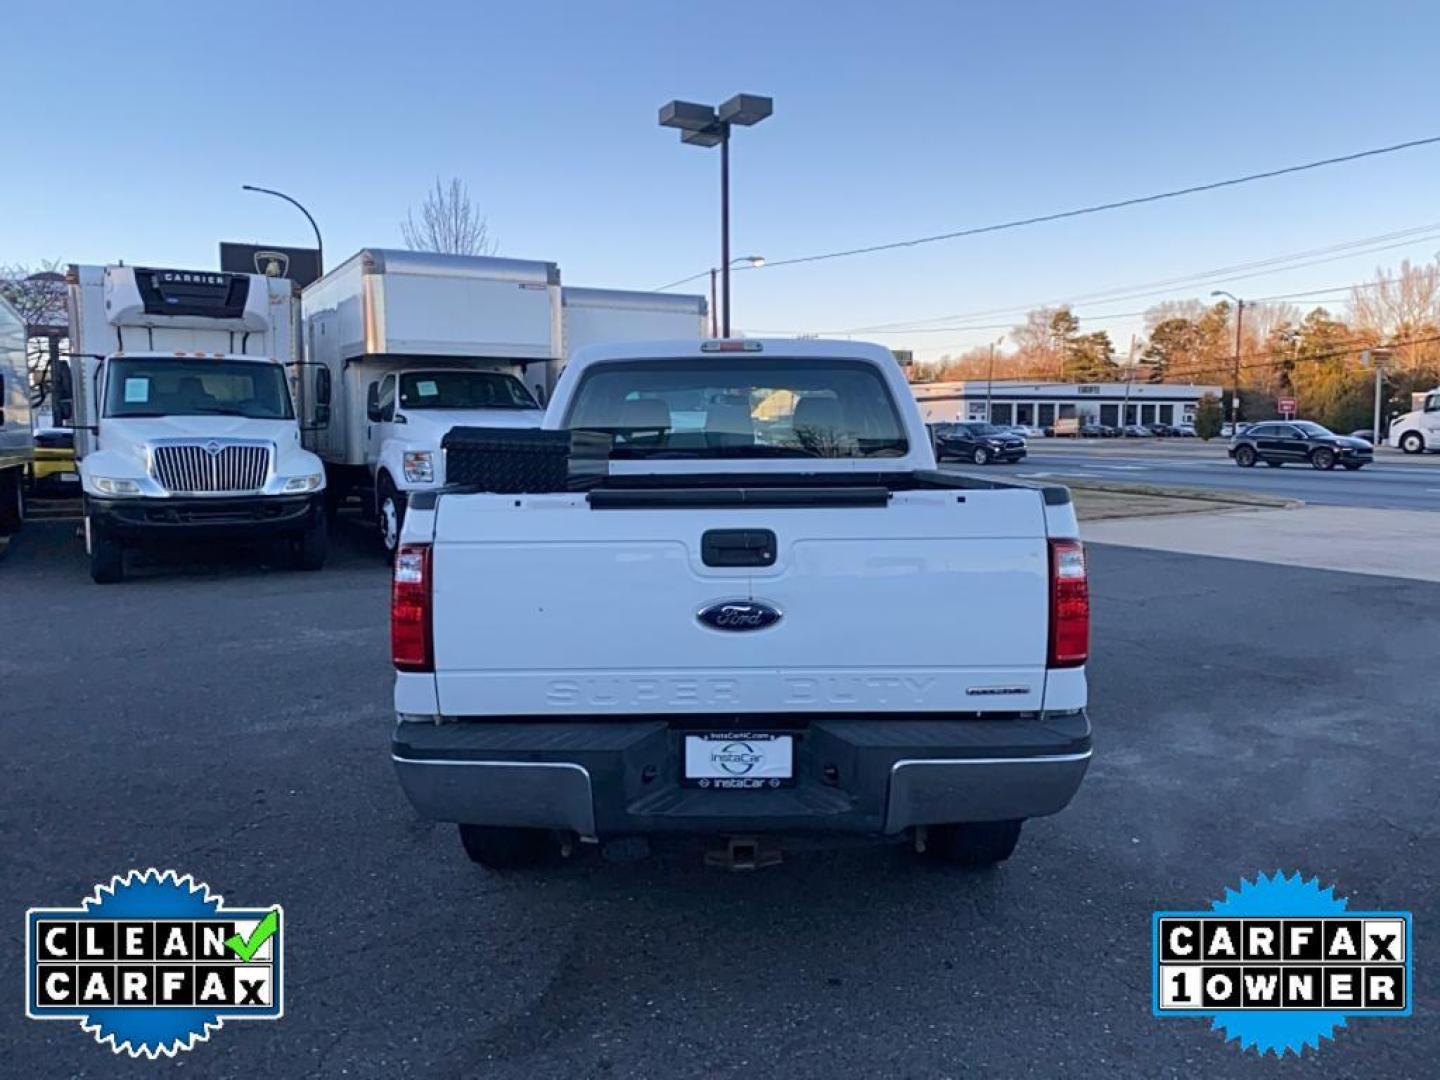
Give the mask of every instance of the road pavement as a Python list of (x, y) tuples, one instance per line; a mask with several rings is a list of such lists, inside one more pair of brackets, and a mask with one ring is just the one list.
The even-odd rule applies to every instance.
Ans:
[[(1440, 510), (1440, 455), (1412, 457), (1383, 449), (1374, 464), (1354, 472), (1338, 469), (1326, 473), (1298, 465), (1241, 469), (1228, 459), (1223, 441), (1193, 445), (1190, 440), (1110, 441), (1077, 442), (1039, 439), (1030, 442), (1028, 459), (1016, 465), (988, 466), (984, 476), (1006, 471), (1026, 479), (1051, 479), (1061, 482), (1073, 478), (1250, 492), (1318, 504), (1420, 510)], [(967, 472), (976, 471), (973, 466), (946, 465)]]
[[(729, 876), (685, 852), (619, 865), (594, 856), (534, 873), (490, 874), (464, 860), (453, 829), (416, 820), (391, 775), (386, 573), (370, 546), (342, 533), (333, 565), (317, 575), (270, 569), (228, 552), (192, 565), (153, 560), (120, 587), (92, 586), (70, 525), (35, 523), (0, 563), (6, 623), (3, 724), (9, 758), (0, 806), (0, 907), (14, 930), (0, 938), (0, 1029), (7, 1074), (19, 1077), (562, 1077), (869, 1076), (1168, 1077), (1429, 1076), (1440, 1053), (1438, 896), (1440, 892), (1440, 736), (1431, 671), (1440, 630), (1440, 585), (1104, 546), (1091, 548), (1095, 626), (1091, 682), (1097, 758), (1074, 806), (1028, 826), (1015, 859), (979, 874), (939, 866), (893, 848), (793, 854), (773, 870)], [(116, 871), (153, 865), (193, 872), (235, 904), (286, 905), (286, 1016), (276, 1023), (232, 1023), (174, 1063), (118, 1059), (70, 1022), (37, 1023), (22, 1017), (20, 925), (26, 906), (71, 904)], [(1417, 1015), (1401, 1021), (1355, 1021), (1305, 1060), (1259, 1062), (1199, 1022), (1150, 1016), (1150, 912), (1205, 905), (1242, 876), (1279, 868), (1317, 874), (1358, 907), (1415, 909)]]

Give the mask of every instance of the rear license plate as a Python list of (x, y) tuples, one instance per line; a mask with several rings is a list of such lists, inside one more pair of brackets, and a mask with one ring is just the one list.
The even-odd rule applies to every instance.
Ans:
[(731, 789), (752, 789), (787, 786), (793, 783), (793, 735), (785, 734), (737, 731), (684, 735), (684, 785), (695, 787)]

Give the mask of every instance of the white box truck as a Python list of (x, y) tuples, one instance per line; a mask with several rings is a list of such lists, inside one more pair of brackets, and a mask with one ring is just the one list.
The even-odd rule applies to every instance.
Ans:
[(24, 476), (33, 458), (34, 441), (32, 429), (29, 375), (26, 360), (26, 326), (24, 318), (0, 296), (0, 543), (19, 530), (24, 518)]
[(301, 367), (307, 416), (307, 443), (325, 462), (332, 507), (353, 493), (374, 511), (384, 549), (394, 551), (409, 496), (445, 483), (440, 441), (453, 425), (538, 427), (543, 415), (542, 401), (561, 353), (559, 268), (548, 262), (365, 248), (304, 290), (302, 308), (305, 361)]
[(72, 265), (68, 273), (71, 362), (61, 370), (56, 395), (56, 422), (73, 425), (84, 506), (84, 530), (92, 578), (99, 584), (122, 579), (125, 549), (153, 536), (204, 539), (280, 538), (289, 541), (296, 567), (312, 570), (322, 567), (328, 546), (323, 501), (324, 473), (319, 459), (303, 448), (285, 365), (293, 360), (298, 301), (291, 281), (259, 275), (124, 266)]
[(302, 367), (308, 415), (307, 442), (325, 461), (332, 507), (354, 492), (373, 512), (384, 551), (393, 555), (409, 501), (418, 493), (440, 489), (447, 481), (442, 440), (456, 426), (539, 428), (545, 403), (567, 355), (586, 344), (658, 337), (697, 339), (703, 331), (705, 310), (703, 297), (561, 287), (558, 266), (550, 262), (366, 248), (304, 291), (302, 303), (306, 359)]
[(704, 296), (565, 286), (562, 290), (563, 322), (563, 352), (567, 361), (582, 347), (593, 344), (613, 344), (631, 341), (682, 340), (692, 343), (708, 335), (708, 307)]

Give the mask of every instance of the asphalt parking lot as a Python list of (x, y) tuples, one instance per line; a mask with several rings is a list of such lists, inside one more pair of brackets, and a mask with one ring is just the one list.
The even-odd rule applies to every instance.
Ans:
[[(1440, 739), (1433, 663), (1440, 630), (1440, 585), (1118, 547), (1092, 547), (1095, 633), (1091, 674), (1097, 757), (1077, 802), (1061, 816), (1031, 824), (1013, 861), (980, 874), (939, 867), (892, 848), (794, 854), (773, 870), (730, 876), (677, 853), (620, 865), (593, 856), (531, 874), (492, 875), (466, 862), (451, 828), (416, 821), (390, 773), (386, 569), (358, 534), (340, 534), (331, 567), (316, 575), (264, 568), (239, 551), (193, 565), (152, 560), (121, 587), (93, 587), (69, 524), (37, 522), (0, 563), (6, 623), (3, 730), (12, 753), (0, 809), (0, 904), (17, 932), (0, 937), (0, 1041), (10, 1076), (281, 1076), (690, 1077), (724, 1075), (855, 1076), (1429, 1076), (1440, 1053), (1434, 898), (1440, 894)], [(71, 904), (118, 870), (152, 865), (190, 871), (235, 903), (283, 903), (288, 923), (286, 1017), (274, 1024), (233, 1024), (173, 1063), (118, 1059), (71, 1023), (23, 1019), (20, 925), (26, 906)], [(1353, 1021), (1317, 1054), (1262, 1064), (1195, 1020), (1154, 1020), (1149, 1008), (1149, 914), (1158, 907), (1203, 907), (1242, 876), (1276, 868), (1317, 874), (1358, 906), (1414, 910), (1416, 1016), (1400, 1021)]]

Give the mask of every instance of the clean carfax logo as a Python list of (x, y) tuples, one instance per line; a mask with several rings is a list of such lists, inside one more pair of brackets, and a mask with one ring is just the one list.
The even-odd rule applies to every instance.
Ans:
[(171, 1056), (205, 1040), (227, 1020), (275, 1020), (283, 1014), (282, 974), (283, 918), (281, 907), (232, 908), (190, 876), (150, 869), (112, 878), (74, 908), (31, 908), (26, 915), (26, 1014), (35, 1019), (74, 1019), (99, 1042), (133, 1057)]
[(1408, 911), (1355, 911), (1329, 887), (1278, 873), (1243, 881), (1205, 911), (1160, 911), (1153, 914), (1152, 1011), (1159, 1017), (1204, 1017), (1230, 1041), (1278, 1056), (1317, 1047), (1352, 1017), (1403, 1017), (1411, 1015), (1412, 917)]

